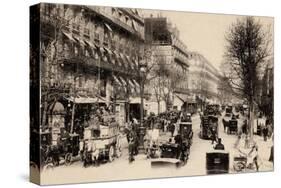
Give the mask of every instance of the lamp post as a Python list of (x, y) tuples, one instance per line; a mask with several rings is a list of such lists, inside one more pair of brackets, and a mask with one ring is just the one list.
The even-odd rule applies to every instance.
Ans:
[(140, 86), (140, 97), (141, 101), (140, 110), (140, 119), (139, 136), (139, 149), (143, 149), (144, 148), (144, 144), (145, 128), (143, 125), (144, 113), (144, 93), (145, 75), (147, 66), (142, 60), (139, 65), (139, 69), (141, 81)]
[(76, 82), (77, 78), (81, 77), (81, 75), (76, 75), (78, 76), (74, 76), (74, 85), (73, 90), (74, 88), (73, 92), (74, 96), (73, 94), (73, 104), (72, 108), (71, 121), (71, 126), (70, 133), (73, 133), (74, 125), (74, 118), (75, 114), (76, 100), (75, 102), (77, 92), (76, 89)]

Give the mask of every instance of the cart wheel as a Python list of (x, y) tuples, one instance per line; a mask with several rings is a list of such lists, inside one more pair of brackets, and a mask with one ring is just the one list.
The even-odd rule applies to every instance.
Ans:
[(46, 164), (43, 168), (43, 170), (53, 170), (54, 169), (54, 165), (50, 163), (48, 164)]
[(120, 158), (122, 155), (122, 150), (121, 146), (116, 145), (115, 148), (115, 154), (117, 158)]
[(236, 172), (240, 172), (244, 169), (245, 169), (246, 166), (245, 165), (243, 162), (239, 162), (235, 164), (234, 163), (233, 167)]
[(109, 151), (109, 155), (108, 153), (109, 157), (108, 155), (109, 162), (112, 162), (114, 159), (114, 150), (113, 146), (110, 146)]
[(72, 156), (71, 153), (67, 153), (65, 156), (65, 165), (67, 165), (67, 166), (71, 164), (72, 160)]

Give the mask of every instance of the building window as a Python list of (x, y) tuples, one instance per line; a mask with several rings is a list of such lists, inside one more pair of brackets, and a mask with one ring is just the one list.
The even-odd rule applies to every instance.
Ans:
[(85, 50), (85, 55), (86, 57), (90, 57), (89, 51), (86, 49)]
[(111, 11), (113, 16), (114, 15), (116, 14), (116, 9), (114, 8), (113, 7)]
[(123, 12), (119, 11), (118, 14), (119, 19), (121, 19), (123, 14), (121, 13)]
[(125, 16), (125, 20), (128, 25), (129, 17), (127, 16)]
[(109, 34), (110, 33), (106, 32), (104, 34), (104, 45), (108, 46), (109, 44), (110, 36), (109, 38)]
[(78, 80), (79, 80), (78, 83), (80, 85), (77, 85), (81, 88), (83, 83), (83, 79), (82, 81), (83, 77), (79, 77)]
[(63, 54), (65, 55), (65, 59), (66, 58), (70, 57), (71, 53), (69, 46), (67, 43), (64, 43), (63, 47), (64, 53)]
[(95, 43), (99, 44), (100, 42), (100, 38), (99, 40), (100, 36), (99, 33), (96, 31), (94, 35), (94, 39)]
[(84, 36), (89, 39), (90, 37), (90, 29), (91, 27), (90, 22), (88, 22), (85, 27), (84, 30)]
[(77, 46), (74, 46), (74, 52), (75, 56), (78, 56), (79, 55), (79, 51)]
[(111, 49), (115, 51), (116, 49), (116, 42), (117, 41), (113, 40), (111, 42)]

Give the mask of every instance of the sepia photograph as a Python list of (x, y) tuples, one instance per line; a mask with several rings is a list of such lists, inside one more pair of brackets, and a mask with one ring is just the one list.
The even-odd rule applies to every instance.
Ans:
[(224, 174), (234, 174), (274, 171), (274, 17), (261, 16), (217, 14), (164, 10), (81, 5), (41, 3), (30, 7), (30, 178), (32, 182), (43, 185), (129, 180)]

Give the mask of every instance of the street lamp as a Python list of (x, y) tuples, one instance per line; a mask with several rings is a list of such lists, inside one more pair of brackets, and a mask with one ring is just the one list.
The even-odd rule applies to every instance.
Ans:
[(139, 69), (141, 81), (140, 88), (141, 105), (140, 108), (140, 125), (139, 130), (140, 128), (139, 137), (140, 137), (139, 144), (139, 148), (142, 149), (144, 148), (144, 139), (143, 139), (145, 135), (145, 127), (143, 126), (144, 112), (144, 91), (145, 75), (147, 67), (146, 63), (143, 61), (142, 60), (139, 64)]

